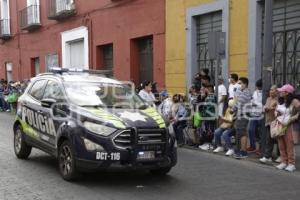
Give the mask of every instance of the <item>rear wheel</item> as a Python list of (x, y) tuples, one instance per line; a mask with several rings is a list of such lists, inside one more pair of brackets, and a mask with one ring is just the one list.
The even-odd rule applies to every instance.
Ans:
[(14, 147), (15, 155), (20, 159), (27, 159), (29, 156), (31, 152), (32, 148), (31, 146), (27, 145), (25, 141), (24, 136), (22, 129), (20, 125), (18, 125), (15, 130), (14, 133)]
[(167, 168), (163, 168), (152, 170), (150, 170), (150, 173), (157, 176), (164, 176), (168, 174), (172, 168), (173, 167), (165, 167)]
[(67, 180), (68, 181), (73, 181), (77, 179), (78, 177), (78, 173), (76, 168), (75, 163), (74, 153), (71, 144), (68, 142), (70, 141), (65, 141), (60, 145), (58, 154), (59, 168), (60, 173), (63, 179)]

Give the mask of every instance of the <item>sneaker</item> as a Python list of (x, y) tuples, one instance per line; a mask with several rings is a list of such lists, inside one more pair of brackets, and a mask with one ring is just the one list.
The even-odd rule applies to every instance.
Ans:
[(233, 157), (236, 159), (241, 159), (241, 154), (239, 153), (234, 153)]
[(225, 155), (228, 156), (232, 156), (234, 154), (234, 150), (233, 149), (229, 149), (226, 153)]
[(210, 145), (206, 143), (207, 144), (204, 144), (198, 147), (202, 150), (207, 151), (208, 151), (210, 147), (209, 148)]
[(225, 151), (224, 150), (224, 148), (222, 147), (217, 147), (213, 152), (213, 153), (217, 153)]
[(279, 157), (274, 161), (277, 163), (281, 163), (282, 162), (281, 157)]
[(264, 157), (258, 160), (262, 163), (270, 163), (273, 161), (271, 160), (273, 159)]
[(278, 168), (276, 169), (282, 170), (286, 168), (287, 166), (287, 164), (282, 162), (283, 163), (281, 163), (275, 167)]
[(209, 150), (214, 150), (214, 146), (211, 144), (209, 144)]
[(296, 169), (295, 165), (291, 164), (290, 164), (284, 169), (289, 172), (294, 172)]
[(198, 148), (201, 148), (207, 145), (207, 143), (205, 143), (203, 144), (198, 146)]
[(247, 152), (251, 153), (256, 152), (256, 149), (251, 147), (249, 147), (248, 149), (247, 147)]
[(244, 151), (241, 151), (240, 156), (241, 154), (241, 159), (244, 159), (248, 157), (248, 153)]
[(7, 108), (6, 112), (10, 112), (9, 108), (8, 110)]

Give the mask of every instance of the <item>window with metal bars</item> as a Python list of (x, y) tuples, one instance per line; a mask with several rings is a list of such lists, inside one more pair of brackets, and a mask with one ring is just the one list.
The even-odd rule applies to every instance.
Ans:
[(142, 81), (148, 80), (149, 81), (153, 81), (153, 41), (152, 37), (145, 37), (147, 38), (138, 39), (137, 43), (138, 45), (138, 49), (139, 67), (139, 80)]
[(105, 45), (101, 48), (103, 48), (103, 68), (106, 70), (113, 70), (113, 44), (107, 44), (109, 45)]
[(209, 32), (215, 32), (213, 31), (221, 32), (222, 30), (222, 11), (216, 11), (218, 12), (214, 12), (202, 15), (195, 17), (196, 23), (196, 38), (197, 54), (198, 72), (202, 69), (207, 68), (209, 69), (211, 78), (212, 77), (214, 77), (214, 67), (215, 69), (217, 63), (212, 60), (209, 58), (208, 49), (208, 36)]
[(280, 85), (288, 83), (293, 85), (300, 90), (300, 1), (296, 0), (274, 0), (273, 15), (273, 80), (275, 84), (280, 84)]

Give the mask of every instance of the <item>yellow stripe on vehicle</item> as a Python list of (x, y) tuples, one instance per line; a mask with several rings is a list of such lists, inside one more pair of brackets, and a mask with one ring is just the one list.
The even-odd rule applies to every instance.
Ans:
[(165, 123), (163, 119), (158, 113), (155, 109), (151, 108), (147, 108), (149, 109), (143, 110), (141, 111), (150, 117), (156, 122), (159, 127), (160, 128), (164, 128), (166, 127)]
[(155, 121), (159, 124), (165, 123), (163, 119), (161, 119), (159, 120)]
[(17, 121), (19, 121), (21, 125), (23, 132), (27, 135), (33, 138), (39, 138), (39, 135), (37, 131), (36, 131), (32, 128), (24, 121), (18, 117), (17, 116)]
[(166, 127), (165, 123), (161, 124), (160, 123), (159, 128), (165, 128)]
[(116, 128), (125, 129), (126, 127), (122, 120), (110, 113), (102, 109), (90, 109), (89, 111), (96, 115), (104, 120), (107, 120), (109, 123), (113, 124)]
[(162, 120), (162, 117), (160, 116), (152, 116), (153, 119), (157, 121), (158, 120)]

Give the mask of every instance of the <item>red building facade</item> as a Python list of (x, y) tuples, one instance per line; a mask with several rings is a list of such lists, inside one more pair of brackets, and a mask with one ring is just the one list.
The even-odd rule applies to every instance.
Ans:
[(124, 80), (133, 80), (137, 83), (150, 79), (157, 82), (160, 87), (164, 87), (165, 35), (165, 0), (160, 0), (0, 0), (1, 11), (0, 36), (0, 78), (17, 81), (30, 78), (41, 72), (45, 72), (51, 67), (64, 67), (89, 69), (110, 70), (117, 79)]

